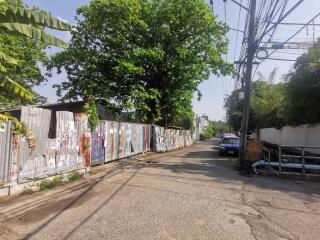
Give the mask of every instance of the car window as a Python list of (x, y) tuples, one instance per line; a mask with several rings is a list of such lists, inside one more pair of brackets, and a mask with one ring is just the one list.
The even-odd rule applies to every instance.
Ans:
[(241, 141), (237, 138), (226, 138), (222, 140), (222, 143), (227, 144), (239, 144), (240, 142)]

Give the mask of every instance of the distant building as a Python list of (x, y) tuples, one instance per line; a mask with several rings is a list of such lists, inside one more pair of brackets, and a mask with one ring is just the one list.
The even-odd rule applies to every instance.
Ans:
[(209, 117), (207, 115), (203, 114), (202, 116), (196, 116), (196, 140), (200, 140), (200, 135), (203, 134), (204, 131), (207, 126), (209, 126), (210, 120), (209, 122)]

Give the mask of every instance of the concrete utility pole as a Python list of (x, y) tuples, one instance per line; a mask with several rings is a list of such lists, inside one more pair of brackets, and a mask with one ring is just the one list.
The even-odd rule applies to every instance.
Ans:
[(239, 156), (240, 164), (240, 168), (243, 169), (245, 168), (245, 153), (247, 142), (248, 121), (249, 119), (250, 99), (252, 75), (252, 69), (254, 56), (256, 51), (255, 40), (256, 31), (255, 26), (255, 18), (256, 4), (256, 0), (251, 0), (250, 5), (249, 31), (248, 36), (247, 60), (246, 64), (245, 85), (244, 107), (243, 111), (241, 127), (241, 142)]

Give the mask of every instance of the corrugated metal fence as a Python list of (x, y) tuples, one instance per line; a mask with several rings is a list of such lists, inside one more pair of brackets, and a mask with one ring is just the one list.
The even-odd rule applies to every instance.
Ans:
[(101, 121), (95, 131), (91, 132), (88, 129), (88, 120), (86, 115), (82, 113), (74, 113), (66, 111), (62, 111), (52, 112), (51, 110), (33, 107), (22, 107), (21, 114), (21, 120), (25, 122), (32, 131), (36, 140), (36, 146), (34, 150), (30, 149), (25, 139), (15, 136), (14, 141), (12, 145), (11, 122), (5, 123), (1, 123), (0, 127), (0, 182), (23, 182), (29, 179), (37, 179), (76, 169), (91, 165), (95, 165), (149, 151), (153, 147), (155, 151), (160, 152), (184, 147), (192, 144), (192, 137), (190, 131), (172, 130), (146, 124), (138, 124), (125, 122), (107, 121)]
[(4, 122), (0, 121), (0, 183), (3, 182), (8, 182), (10, 181), (11, 163), (11, 135), (10, 131), (12, 123), (10, 121), (8, 122)]
[(154, 151), (157, 152), (163, 152), (181, 148), (191, 145), (192, 145), (194, 137), (192, 135), (190, 131), (186, 130), (180, 130), (166, 129), (162, 127), (156, 126), (154, 128), (154, 138), (153, 142), (154, 146)]
[(75, 121), (73, 113), (71, 112), (60, 111), (56, 112), (56, 137), (52, 139), (48, 138), (51, 124), (50, 124), (52, 116), (51, 110), (28, 107), (23, 107), (21, 113), (21, 120), (25, 122), (32, 131), (36, 140), (36, 148), (32, 151), (26, 142), (22, 140), (15, 148), (12, 161), (17, 164), (17, 174), (18, 181), (22, 181), (30, 179), (40, 178), (75, 169), (83, 167), (83, 161), (82, 156), (79, 152), (79, 130), (75, 125), (80, 121)]
[(139, 124), (122, 122), (108, 121), (101, 121), (96, 131), (92, 133), (91, 163), (93, 165), (114, 160), (123, 158), (151, 150), (150, 146), (151, 136), (151, 125), (145, 124)]

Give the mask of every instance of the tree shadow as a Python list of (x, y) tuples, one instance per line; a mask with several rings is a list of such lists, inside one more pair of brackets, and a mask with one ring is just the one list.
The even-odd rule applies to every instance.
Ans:
[[(198, 147), (193, 148), (188, 151), (170, 154), (162, 161), (139, 162), (139, 164), (133, 164), (134, 162), (123, 160), (119, 162), (119, 165), (105, 172), (102, 176), (87, 184), (76, 186), (74, 190), (80, 188), (84, 189), (72, 198), (68, 199), (64, 205), (54, 204), (54, 198), (43, 207), (54, 205), (56, 212), (43, 223), (25, 235), (23, 239), (30, 239), (34, 237), (49, 225), (62, 214), (70, 208), (82, 203), (90, 193), (93, 188), (102, 181), (117, 173), (117, 171), (126, 168), (134, 170), (127, 179), (116, 188), (111, 195), (107, 196), (105, 200), (94, 208), (90, 209), (86, 217), (71, 229), (63, 239), (69, 238), (102, 208), (108, 204), (118, 193), (132, 179), (137, 175), (142, 175), (159, 178), (178, 183), (184, 183), (196, 186), (209, 183), (219, 183), (226, 184), (230, 183), (241, 184), (257, 187), (252, 189), (247, 189), (244, 191), (252, 191), (256, 194), (257, 189), (266, 190), (272, 190), (292, 194), (296, 194), (297, 197), (307, 201), (315, 201), (320, 195), (320, 187), (318, 183), (299, 181), (263, 176), (255, 176), (250, 178), (239, 175), (237, 170), (238, 166), (238, 162), (236, 158), (218, 156), (218, 151), (207, 145), (212, 144), (212, 142), (203, 143)], [(30, 211), (39, 212), (39, 201), (36, 205), (30, 206)], [(139, 170), (146, 168), (151, 168), (157, 171), (149, 171), (144, 172)], [(42, 200), (45, 201), (48, 199), (39, 199), (42, 206)], [(168, 191), (168, 190), (158, 189), (158, 191)], [(169, 162), (171, 156), (174, 160)], [(61, 195), (66, 194), (62, 190)], [(166, 171), (158, 171), (159, 170), (168, 170)], [(187, 195), (190, 193), (182, 193)]]
[[(72, 207), (84, 204), (83, 200), (89, 196), (92, 189), (97, 185), (103, 181), (119, 173), (126, 168), (131, 166), (131, 162), (120, 162), (108, 171), (105, 171), (103, 175), (94, 179), (93, 181), (82, 183), (73, 187), (65, 189), (59, 192), (58, 193), (60, 197), (64, 195), (67, 191), (77, 191), (79, 187), (83, 189), (79, 192), (74, 195), (75, 196), (59, 199), (57, 194), (55, 199), (52, 195), (45, 197), (41, 197), (27, 206), (24, 205), (7, 212), (5, 213), (11, 214), (16, 211), (16, 213), (12, 219), (19, 219), (26, 222), (31, 221), (39, 221), (43, 219), (47, 216), (53, 214), (52, 216), (31, 231), (25, 234), (21, 239), (31, 239), (41, 231), (51, 224), (54, 220), (59, 218), (59, 216)], [(136, 170), (126, 181), (101, 204), (97, 209), (93, 209), (90, 215), (80, 222), (78, 226), (71, 230), (65, 239), (71, 236), (76, 229), (83, 224), (97, 212), (100, 208), (106, 204), (137, 174), (138, 170)], [(26, 211), (22, 211), (25, 206), (27, 209)], [(43, 214), (43, 213), (47, 211), (47, 214)], [(5, 220), (9, 220), (9, 218)]]
[[(290, 179), (279, 176), (261, 175), (255, 175), (252, 177), (248, 177), (240, 175), (238, 170), (239, 166), (239, 163), (237, 158), (229, 156), (223, 157), (219, 156), (216, 148), (207, 147), (198, 151), (194, 151), (180, 154), (174, 157), (182, 159), (181, 161), (173, 162), (164, 162), (160, 161), (151, 167), (169, 170), (171, 172), (177, 174), (189, 174), (198, 175), (199, 179), (195, 178), (194, 180), (204, 181), (200, 178), (203, 176), (212, 181), (229, 182), (238, 182), (261, 189), (274, 190), (289, 193), (306, 194), (310, 196), (320, 196), (320, 186), (318, 182), (303, 180)], [(211, 140), (208, 144), (212, 145)]]

